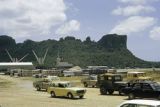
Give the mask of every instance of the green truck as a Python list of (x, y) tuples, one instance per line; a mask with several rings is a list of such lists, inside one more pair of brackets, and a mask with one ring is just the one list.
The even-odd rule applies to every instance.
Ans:
[(100, 93), (103, 95), (109, 94), (113, 94), (115, 92), (113, 91), (118, 91), (120, 95), (122, 94), (121, 89), (127, 86), (129, 84), (126, 82), (122, 81), (123, 79), (121, 75), (119, 74), (105, 73), (107, 74), (104, 74), (98, 75), (98, 81), (97, 82), (100, 89)]

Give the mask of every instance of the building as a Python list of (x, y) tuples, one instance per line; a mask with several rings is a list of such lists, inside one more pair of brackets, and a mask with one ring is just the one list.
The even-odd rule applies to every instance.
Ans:
[(34, 69), (33, 63), (31, 62), (1, 62), (0, 65), (0, 69)]
[(59, 56), (58, 55), (56, 62), (56, 67), (62, 69), (67, 69), (73, 67), (73, 64), (71, 64), (67, 62), (63, 62)]

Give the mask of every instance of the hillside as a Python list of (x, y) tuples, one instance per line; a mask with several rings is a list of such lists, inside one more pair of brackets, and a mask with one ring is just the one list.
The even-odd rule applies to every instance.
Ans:
[(120, 68), (129, 67), (160, 67), (160, 63), (150, 62), (145, 61), (140, 59), (135, 56), (127, 49), (127, 44), (126, 46), (127, 41), (127, 37), (128, 36), (124, 35), (108, 34), (110, 35), (104, 35), (99, 41), (95, 42), (96, 41), (91, 41), (90, 37), (87, 37), (85, 41), (82, 41), (73, 37), (67, 36), (69, 37), (62, 38), (61, 37), (59, 41), (53, 40), (45, 40), (40, 42), (36, 42), (31, 40), (27, 40), (22, 43), (16, 43), (14, 39), (8, 36), (0, 36), (0, 62), (2, 62), (10, 61), (10, 60), (4, 49), (8, 49), (12, 56), (12, 57), (16, 57), (20, 59), (22, 57), (27, 53), (29, 53), (29, 56), (22, 61), (32, 61), (37, 66), (37, 62), (32, 52), (33, 49), (38, 55), (39, 56), (43, 56), (47, 48), (49, 49), (48, 54), (45, 61), (45, 65), (49, 67), (55, 66), (57, 56), (58, 52), (63, 59), (63, 60), (73, 64), (76, 65), (83, 67), (91, 65), (105, 65), (111, 67), (116, 67)]

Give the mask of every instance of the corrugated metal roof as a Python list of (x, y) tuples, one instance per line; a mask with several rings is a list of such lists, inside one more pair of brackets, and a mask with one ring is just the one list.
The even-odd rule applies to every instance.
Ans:
[(34, 67), (32, 62), (0, 62), (0, 68), (26, 68), (33, 69)]
[(29, 65), (33, 66), (32, 62), (3, 62), (1, 63), (0, 61), (0, 66), (10, 66), (17, 65), (15, 66), (20, 65)]

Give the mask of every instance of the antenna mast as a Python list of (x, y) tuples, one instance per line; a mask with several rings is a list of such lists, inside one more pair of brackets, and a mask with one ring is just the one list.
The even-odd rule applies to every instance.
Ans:
[(42, 60), (43, 65), (46, 58), (48, 51), (48, 47), (47, 49), (44, 56)]
[(36, 58), (39, 65), (43, 65), (47, 55), (48, 51), (48, 49), (47, 49), (44, 55), (44, 57), (38, 57), (34, 50), (32, 50), (33, 53)]
[(17, 61), (20, 62), (24, 59), (24, 58), (28, 56), (30, 54), (27, 54), (24, 56), (19, 60)]
[(12, 62), (15, 62), (11, 55), (10, 54), (6, 48), (6, 51), (9, 57)]

